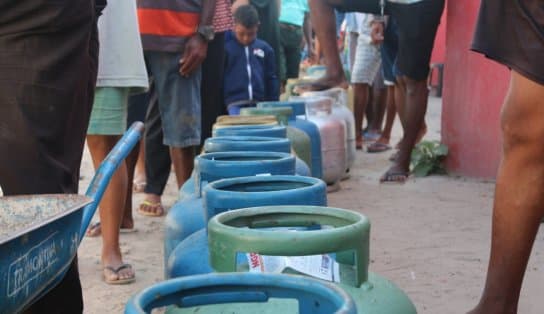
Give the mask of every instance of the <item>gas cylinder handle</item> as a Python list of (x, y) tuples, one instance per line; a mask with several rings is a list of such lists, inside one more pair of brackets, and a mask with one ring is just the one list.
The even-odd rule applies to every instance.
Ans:
[[(195, 173), (195, 195), (202, 197), (203, 190), (207, 183), (210, 183), (220, 179), (243, 176), (255, 175), (255, 172), (247, 169), (255, 169), (257, 166), (265, 172), (272, 174), (294, 174), (295, 168), (295, 158), (288, 153), (260, 151), (232, 151), (230, 152), (224, 152), (208, 153), (200, 155), (195, 158), (195, 169), (199, 169)], [(243, 166), (238, 167), (232, 162), (235, 158), (246, 159)], [(247, 160), (249, 158), (256, 158), (252, 161)]]
[(271, 298), (298, 299), (299, 313), (304, 314), (357, 314), (356, 307), (354, 301), (344, 290), (331, 284), (306, 277), (287, 275), (257, 274), (243, 273), (231, 273), (229, 274), (213, 274), (192, 276), (173, 279), (150, 286), (132, 297), (126, 305), (125, 314), (136, 314), (151, 313), (152, 309), (164, 306), (176, 305), (180, 307), (189, 307), (214, 304), (248, 302), (266, 302)]
[(298, 100), (297, 98), (297, 101), (273, 101), (261, 102), (257, 103), (257, 108), (267, 108), (290, 107), (292, 110), (292, 116), (296, 117), (297, 116), (305, 115), (306, 111), (305, 104), (303, 100)]
[[(236, 256), (239, 252), (278, 256), (300, 256), (333, 253), (337, 253), (337, 261), (344, 264), (351, 264), (355, 266), (356, 276), (356, 286), (358, 287), (368, 279), (370, 223), (364, 215), (355, 212), (337, 208), (310, 206), (267, 206), (241, 209), (222, 213), (215, 216), (208, 222), (208, 236), (211, 266), (218, 272), (231, 272), (236, 271)], [(286, 229), (263, 230), (258, 228), (313, 226), (317, 225), (333, 227), (325, 229), (294, 232)]]

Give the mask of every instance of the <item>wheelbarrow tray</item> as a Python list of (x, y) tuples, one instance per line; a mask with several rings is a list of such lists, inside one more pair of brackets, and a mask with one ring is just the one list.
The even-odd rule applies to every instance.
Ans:
[[(1, 301), (0, 313), (18, 313), (45, 292), (44, 287), (52, 287), (60, 281), (67, 270), (76, 254), (79, 243), (81, 228), (83, 209), (85, 205), (92, 203), (92, 199), (86, 196), (70, 194), (52, 194), (46, 195), (13, 196), (0, 198), (0, 213), (10, 213), (9, 221), (24, 225), (21, 229), (17, 230), (13, 233), (0, 238), (0, 296)], [(41, 212), (52, 212), (44, 217), (36, 217), (35, 213)]]
[[(0, 231), (0, 314), (9, 313), (17, 313), (22, 311), (45, 294), (62, 280), (76, 253), (79, 245), (112, 176), (121, 163), (139, 140), (144, 126), (142, 122), (135, 122), (113, 148), (97, 170), (88, 188), (85, 196), (75, 195), (36, 195), (5, 197), (0, 198), (0, 209), (5, 214), (6, 210), (11, 208), (1, 208), (12, 202), (11, 206), (21, 208), (37, 208), (31, 206), (42, 206), (56, 209), (55, 214), (47, 218), (29, 216), (36, 221), (25, 228), (3, 237), (4, 232)], [(18, 209), (22, 219), (25, 215), (24, 211)], [(28, 202), (22, 206), (19, 202)]]

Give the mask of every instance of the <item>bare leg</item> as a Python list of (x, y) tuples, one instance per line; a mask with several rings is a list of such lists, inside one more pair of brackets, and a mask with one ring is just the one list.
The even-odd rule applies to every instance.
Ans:
[(193, 170), (194, 164), (194, 160), (195, 154), (194, 147), (186, 147), (182, 148), (174, 147), (170, 147), (170, 156), (173, 164), (178, 186), (180, 189), (184, 182), (189, 179)]
[(396, 111), (395, 99), (394, 94), (395, 86), (388, 86), (385, 91), (386, 111), (386, 119), (384, 127), (379, 139), (375, 142), (367, 147), (368, 152), (375, 153), (383, 152), (391, 149), (391, 146), (389, 145), (392, 129), (396, 114), (397, 110)]
[[(127, 171), (127, 191), (125, 203), (125, 207), (123, 213), (123, 217), (121, 223), (121, 228), (130, 229), (134, 227), (134, 222), (132, 214), (132, 196), (133, 186), (132, 188), (133, 179), (138, 170), (138, 164), (142, 155), (143, 147), (140, 145), (144, 142), (140, 140), (140, 143), (136, 145), (128, 156), (125, 160)], [(145, 177), (144, 163), (142, 159), (141, 167)]]
[(376, 133), (381, 133), (386, 106), (387, 106), (386, 101), (386, 89), (384, 88), (382, 89), (374, 88), (374, 100), (372, 104), (373, 108), (374, 115), (370, 125), (370, 131)]
[(367, 105), (369, 96), (369, 88), (368, 84), (358, 83), (353, 84), (354, 98), (354, 113), (356, 136), (356, 145), (357, 149), (362, 149), (363, 144), (363, 140), (361, 132), (362, 125), (363, 121), (363, 117), (366, 110)]
[(326, 63), (327, 69), (325, 76), (311, 84), (298, 88), (298, 92), (317, 90), (322, 90), (337, 86), (347, 88), (347, 84), (343, 68), (339, 57), (336, 39), (336, 27), (334, 9), (334, 5), (340, 5), (342, 0), (309, 0), (311, 10), (310, 11), (311, 23), (314, 30)]
[(398, 156), (391, 167), (380, 180), (383, 182), (404, 182), (408, 175), (412, 150), (415, 144), (422, 125), (424, 121), (424, 117), (426, 112), (428, 92), (426, 81), (415, 81), (403, 76), (399, 81), (399, 85), (405, 86), (405, 99), (404, 118), (405, 122), (404, 127), (404, 135), (400, 144)]
[[(103, 241), (102, 252), (102, 266), (116, 269), (123, 264), (122, 256), (119, 243), (119, 231), (125, 203), (127, 187), (127, 171), (124, 161), (112, 177), (99, 205), (102, 237)], [(95, 169), (97, 169), (99, 165), (120, 138), (120, 136), (88, 135), (87, 141)], [(129, 279), (134, 277), (134, 271), (129, 267), (122, 269), (116, 273), (105, 267), (104, 274), (107, 280), (112, 281)]]
[(503, 134), (503, 154), (497, 178), (493, 216), (491, 250), (485, 289), (478, 305), (470, 314), (507, 314), (516, 313), (522, 281), (535, 237), (544, 213), (544, 194), (542, 190), (544, 186), (544, 153), (542, 141), (544, 134), (544, 85), (538, 84), (512, 71), (510, 88), (503, 107), (501, 122)]
[(386, 98), (386, 114), (385, 123), (382, 134), (380, 138), (377, 142), (385, 144), (389, 144), (390, 139), (393, 125), (397, 111), (395, 101), (394, 95), (395, 91), (395, 86), (388, 86), (387, 88), (386, 95), (385, 100)]
[[(406, 97), (407, 90), (406, 92), (407, 87), (402, 78), (397, 78), (398, 83), (395, 87), (395, 102), (400, 121), (403, 128), (403, 133), (406, 132), (406, 122), (407, 124), (406, 117), (407, 113), (406, 112)], [(425, 122), (423, 118), (422, 126), (419, 129), (419, 131), (416, 140), (416, 144), (423, 138), (427, 131), (427, 127)], [(398, 149), (402, 144), (404, 136), (394, 147)]]

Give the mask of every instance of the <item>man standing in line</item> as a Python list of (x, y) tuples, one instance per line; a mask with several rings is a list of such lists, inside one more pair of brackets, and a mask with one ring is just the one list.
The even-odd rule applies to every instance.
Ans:
[[(179, 188), (190, 177), (194, 163), (195, 147), (201, 144), (201, 65), (207, 55), (208, 43), (214, 39), (214, 30), (212, 23), (216, 5), (216, 0), (180, 0), (170, 1), (138, 0), (138, 14), (144, 54), (150, 74), (154, 79), (154, 84), (157, 95), (163, 134), (163, 144), (170, 147), (170, 155)], [(147, 183), (145, 200), (138, 209), (139, 213), (149, 216), (160, 216), (164, 214), (160, 198), (162, 191), (154, 190)]]
[[(337, 86), (347, 87), (347, 83), (337, 50), (335, 38), (335, 22), (334, 9), (371, 13), (381, 16), (384, 14), (391, 15), (397, 23), (399, 49), (395, 62), (396, 78), (398, 86), (395, 90), (397, 94), (397, 103), (404, 112), (399, 112), (404, 131), (404, 135), (399, 145), (399, 151), (392, 165), (381, 178), (380, 182), (393, 182), (402, 183), (408, 178), (411, 153), (424, 123), (424, 117), (426, 112), (428, 92), (427, 87), (427, 78), (429, 71), (429, 64), (435, 37), (440, 21), (445, 0), (310, 0), (311, 20), (317, 37), (322, 46), (323, 54), (326, 61), (327, 69), (326, 75), (318, 80), (305, 86), (298, 88), (299, 92), (311, 90), (322, 90)], [(382, 18), (373, 23), (373, 40), (383, 39), (383, 22), (378, 22)]]
[(469, 314), (512, 314), (517, 313), (519, 297), (525, 271), (536, 235), (544, 213), (544, 152), (542, 139), (544, 135), (544, 57), (544, 10), (541, 0), (520, 0), (516, 1), (496, 0), (483, 0), (481, 4), (479, 18), (472, 48), (490, 58), (507, 66), (511, 69), (510, 87), (502, 108), (501, 119), (503, 146), (502, 158), (497, 177), (492, 223), (491, 251), (485, 287), (479, 303)]

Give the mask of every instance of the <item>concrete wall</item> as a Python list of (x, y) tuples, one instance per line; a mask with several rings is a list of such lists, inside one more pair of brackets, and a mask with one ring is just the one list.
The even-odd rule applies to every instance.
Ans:
[(449, 0), (447, 6), (447, 21), (446, 54), (442, 117), (442, 141), (450, 148), (450, 154), (447, 160), (447, 167), (450, 172), (473, 177), (491, 178), (495, 176), (499, 161), (500, 145), (500, 129), (499, 122), (500, 108), (508, 87), (509, 75), (507, 68), (469, 50), (477, 17), (480, 1), (470, 0)]

